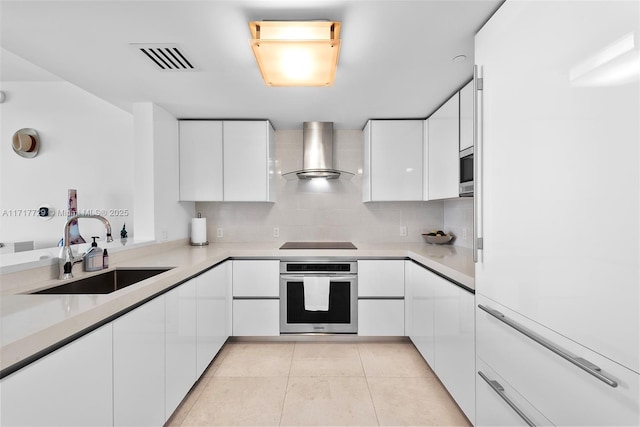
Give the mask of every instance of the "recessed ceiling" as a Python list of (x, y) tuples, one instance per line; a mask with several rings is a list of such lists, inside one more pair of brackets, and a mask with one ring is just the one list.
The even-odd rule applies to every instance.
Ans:
[[(29, 74), (12, 68), (27, 61), (127, 111), (137, 102), (154, 102), (179, 118), (217, 118), (270, 119), (277, 129), (300, 129), (304, 121), (332, 121), (336, 129), (361, 129), (369, 118), (424, 118), (471, 78), (473, 66), (473, 36), (504, 0), (378, 1), (268, 1), (264, 0), (210, 1), (44, 1), (2, 0), (0, 4), (0, 43), (3, 49), (1, 80), (29, 79)], [(262, 79), (250, 47), (249, 20), (329, 19), (342, 22), (340, 57), (334, 87), (267, 87)], [(131, 46), (138, 43), (177, 45), (196, 69), (165, 73)], [(466, 61), (452, 62), (457, 55), (466, 55)]]

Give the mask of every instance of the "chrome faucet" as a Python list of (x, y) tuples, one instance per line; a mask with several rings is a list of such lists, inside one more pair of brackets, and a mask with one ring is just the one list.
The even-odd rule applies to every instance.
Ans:
[(64, 227), (64, 245), (61, 249), (59, 257), (59, 279), (64, 280), (73, 278), (72, 269), (74, 264), (82, 261), (83, 257), (81, 256), (74, 256), (69, 243), (70, 239), (70, 227), (72, 222), (80, 218), (93, 218), (102, 221), (106, 229), (106, 242), (112, 242), (113, 240), (111, 233), (111, 226), (108, 220), (102, 216), (98, 215), (88, 215), (78, 214), (80, 215), (75, 215), (69, 218)]

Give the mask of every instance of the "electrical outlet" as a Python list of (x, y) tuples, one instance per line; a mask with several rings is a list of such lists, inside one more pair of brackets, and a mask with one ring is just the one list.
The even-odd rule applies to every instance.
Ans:
[(217, 228), (217, 236), (218, 238), (222, 238), (224, 236), (223, 229), (221, 228)]
[(462, 238), (463, 240), (467, 240), (467, 229), (465, 226), (462, 231)]
[(405, 226), (401, 226), (400, 229), (400, 236), (402, 237), (406, 237), (407, 235), (407, 227)]
[(160, 231), (160, 241), (163, 242), (168, 241), (168, 232), (167, 228), (161, 228)]
[(278, 227), (274, 227), (273, 230), (273, 236), (274, 238), (278, 238), (279, 236), (279, 229)]

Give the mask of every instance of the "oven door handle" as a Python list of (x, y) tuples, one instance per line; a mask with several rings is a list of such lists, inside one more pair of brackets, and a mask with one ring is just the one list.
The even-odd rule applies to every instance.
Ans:
[(327, 277), (331, 279), (331, 281), (352, 280), (358, 276), (356, 275), (344, 275), (340, 276), (329, 274), (319, 274), (311, 273), (313, 274), (289, 275), (280, 275), (281, 280), (292, 280), (301, 281), (305, 277)]

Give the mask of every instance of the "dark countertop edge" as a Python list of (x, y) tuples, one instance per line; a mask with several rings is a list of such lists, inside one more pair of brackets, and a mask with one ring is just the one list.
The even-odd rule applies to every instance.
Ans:
[(475, 289), (473, 289), (447, 276), (442, 273), (415, 260), (409, 258), (412, 262), (426, 269), (440, 277), (444, 278), (444, 279), (470, 293), (475, 295)]

